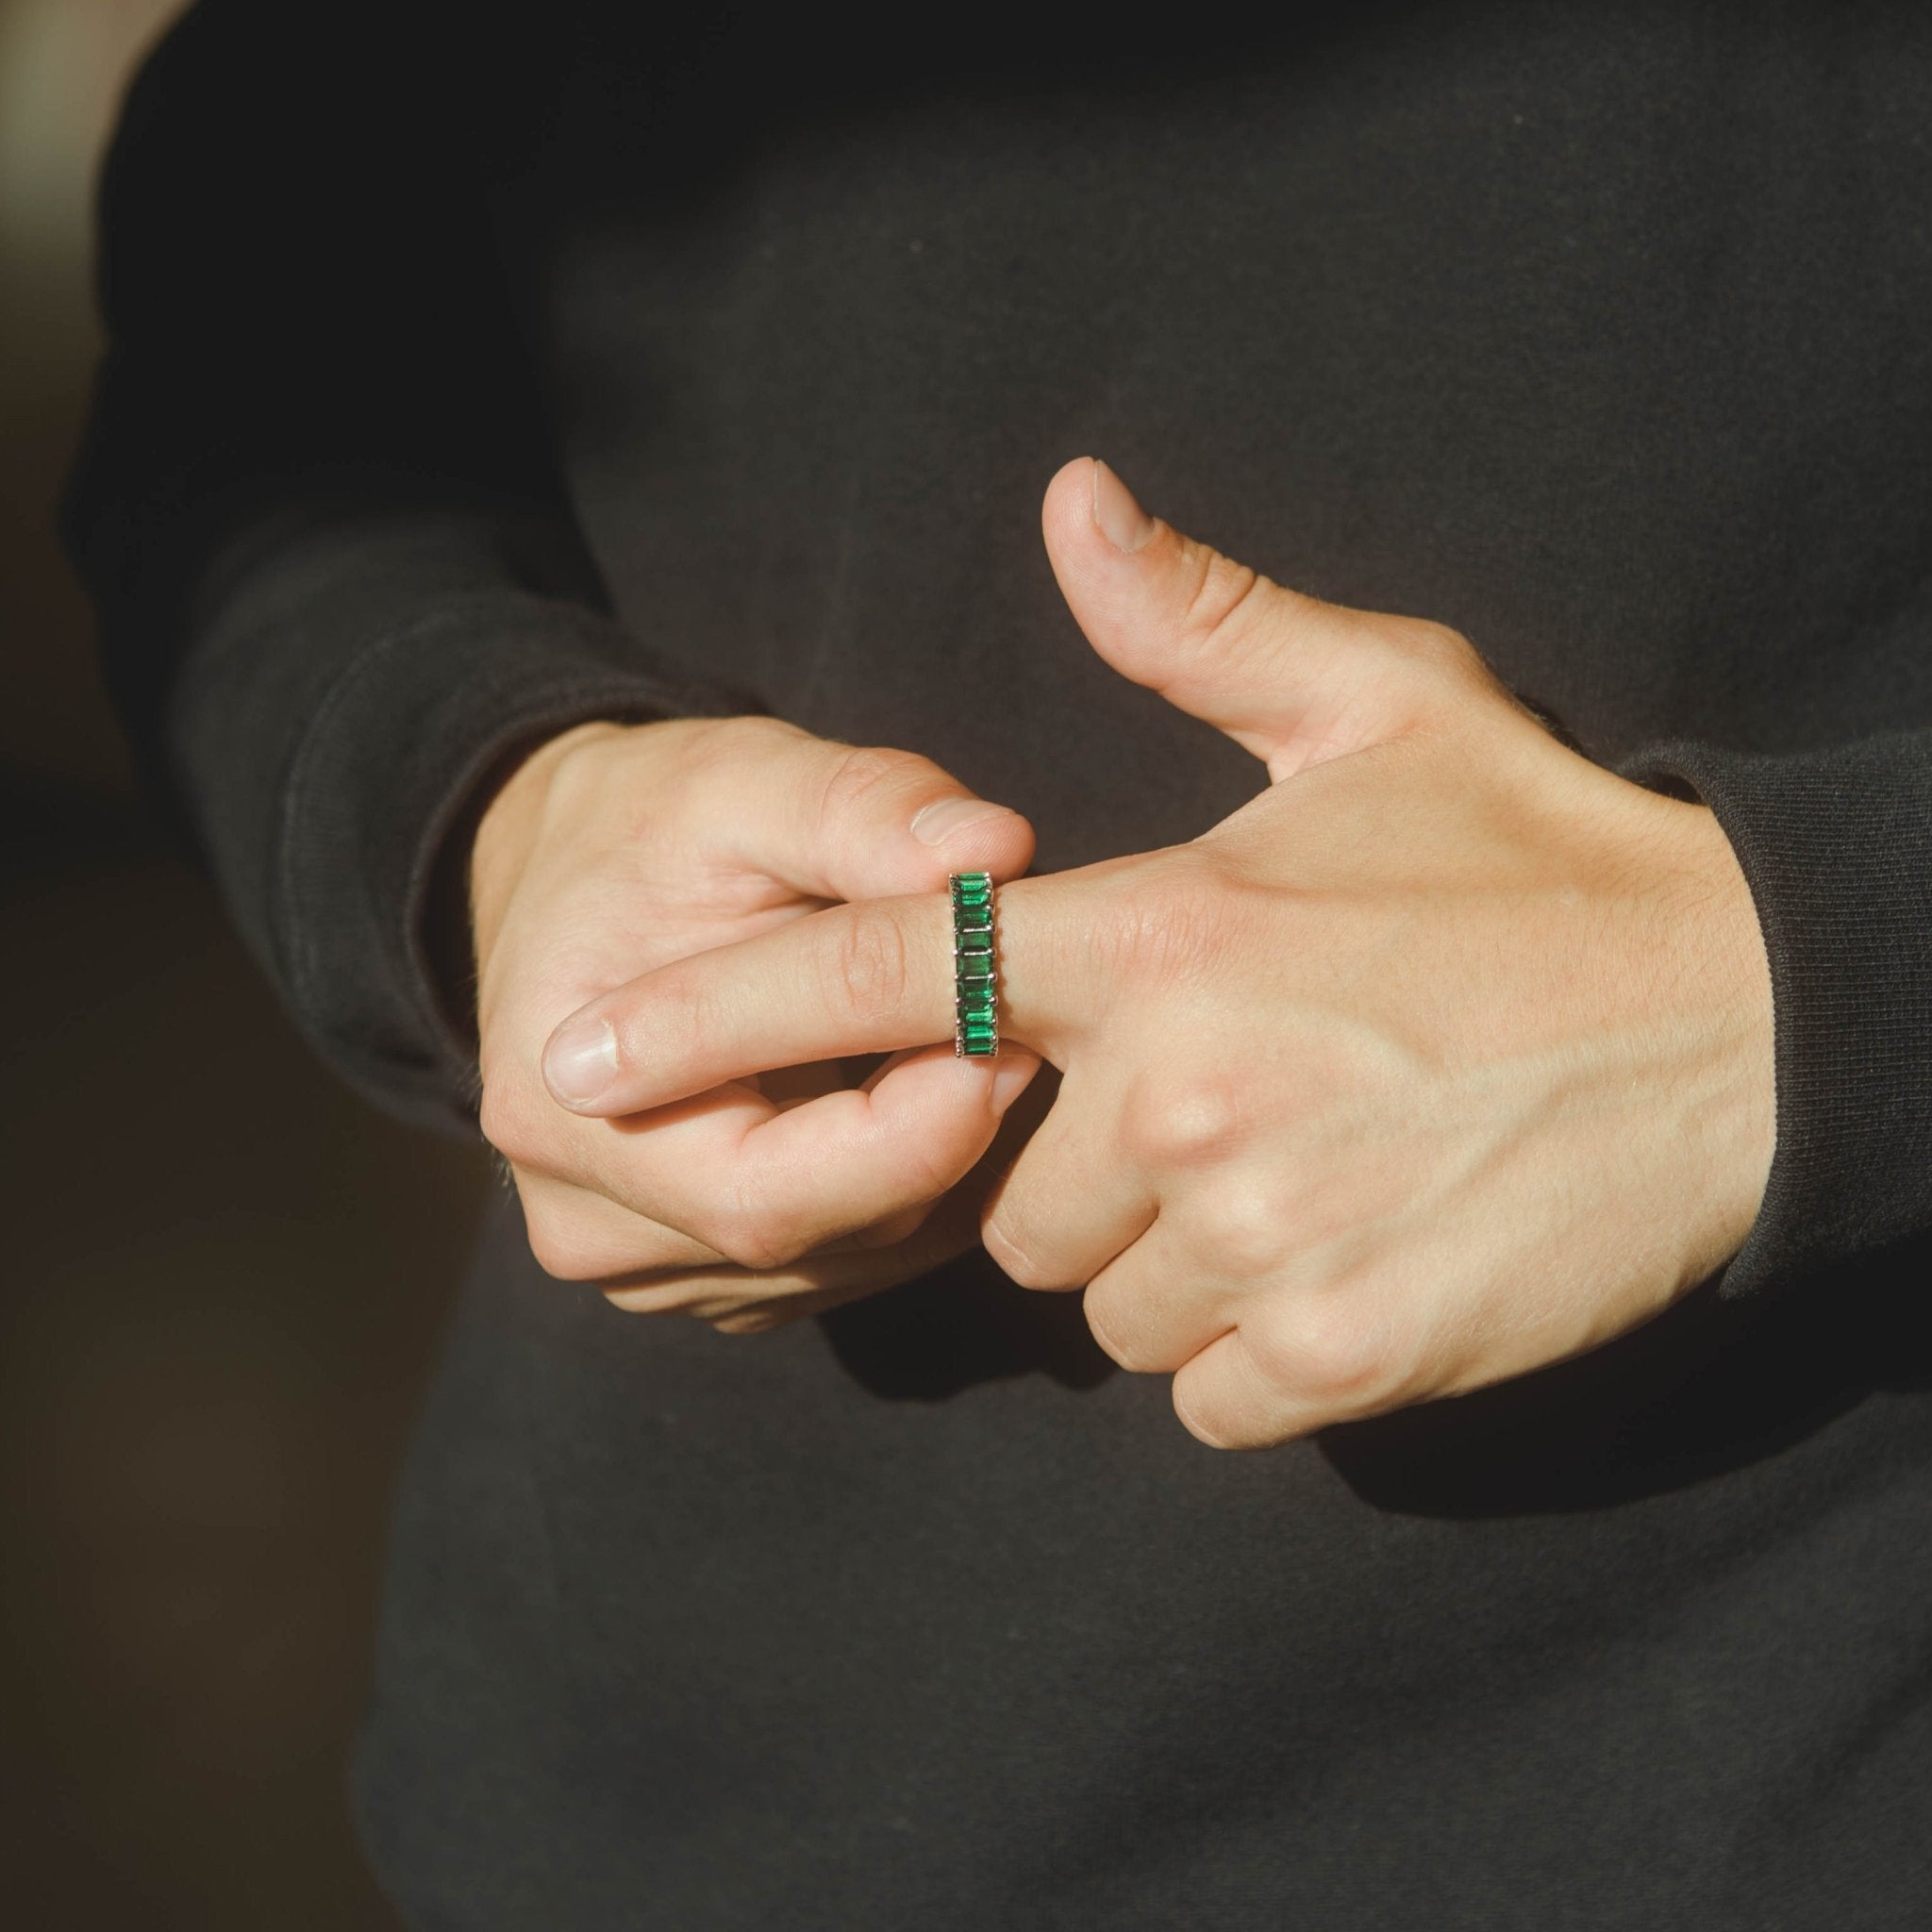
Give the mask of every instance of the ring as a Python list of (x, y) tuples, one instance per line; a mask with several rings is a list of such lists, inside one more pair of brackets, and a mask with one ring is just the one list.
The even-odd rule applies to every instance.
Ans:
[(991, 875), (983, 871), (949, 874), (955, 955), (956, 1013), (955, 1052), (958, 1057), (988, 1058), (998, 1055), (998, 1034)]

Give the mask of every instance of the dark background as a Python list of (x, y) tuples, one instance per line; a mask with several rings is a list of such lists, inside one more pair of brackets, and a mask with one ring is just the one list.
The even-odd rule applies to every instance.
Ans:
[(0, 0), (0, 1008), (6, 1015), (0, 1158), (7, 1240), (0, 1356), (0, 1510), (5, 1512), (5, 1642), (0, 1682), (0, 1895), (14, 1924), (350, 1932), (394, 1926), (355, 1852), (342, 1796), (343, 1752), (365, 1682), (386, 1493), (486, 1177), (473, 1151), (406, 1133), (370, 1112), (308, 1058), (198, 879), (166, 848), (135, 796), (92, 663), (87, 611), (55, 543), (52, 508), (73, 449), (98, 342), (87, 289), (92, 175), (127, 75), (175, 0)]

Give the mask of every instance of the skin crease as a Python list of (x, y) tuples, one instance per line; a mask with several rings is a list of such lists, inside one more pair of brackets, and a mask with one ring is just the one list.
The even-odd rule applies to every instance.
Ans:
[(729, 1332), (755, 1332), (916, 1276), (977, 1242), (977, 1202), (1018, 1135), (994, 1142), (1003, 1116), (1040, 1064), (1023, 1052), (994, 1069), (931, 1050), (895, 1056), (868, 1072), (837, 1061), (732, 1081), (686, 1103), (608, 1122), (559, 1108), (540, 1081), (540, 1051), (558, 1022), (592, 994), (697, 950), (775, 928), (838, 898), (942, 890), (948, 871), (982, 868), (1010, 878), (1031, 859), (1032, 829), (1015, 813), (985, 804), (935, 846), (911, 831), (922, 810), (972, 795), (935, 765), (908, 754), (832, 743), (765, 717), (582, 726), (549, 741), (523, 762), (490, 804), (474, 844), (470, 878), (486, 1136), (506, 1158), (521, 1197), (533, 1253), (555, 1276), (599, 1283), (619, 1307), (696, 1315)]
[[(1711, 813), (1626, 783), (1559, 744), (1499, 687), (1467, 641), (1439, 625), (1331, 607), (1283, 590), (1145, 515), (1111, 472), (1082, 458), (1055, 477), (1043, 511), (1049, 555), (1074, 617), (1106, 662), (1233, 737), (1265, 762), (1270, 783), (1243, 808), (1189, 843), (1001, 887), (1003, 1037), (1062, 1070), (1058, 1097), (987, 1199), (981, 1234), (995, 1260), (1026, 1287), (1084, 1290), (1089, 1325), (1126, 1369), (1170, 1374), (1179, 1420), (1216, 1447), (1265, 1447), (1342, 1420), (1477, 1388), (1596, 1346), (1657, 1314), (1737, 1252), (1761, 1203), (1775, 1138), (1771, 981), (1750, 891)], [(944, 1035), (951, 1019), (944, 903), (924, 893), (840, 906), (663, 967), (589, 1004), (584, 1017), (611, 1024), (620, 1062), (588, 1115), (659, 1107), (763, 1068), (906, 1046)]]

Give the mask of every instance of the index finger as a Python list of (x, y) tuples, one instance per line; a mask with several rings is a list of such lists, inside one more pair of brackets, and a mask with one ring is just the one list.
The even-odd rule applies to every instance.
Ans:
[(767, 1070), (831, 1058), (937, 1043), (951, 1038), (954, 1021), (951, 909), (944, 892), (838, 905), (749, 937), (667, 963), (591, 1002), (553, 1032), (542, 1058), (545, 1081), (553, 1097), (578, 1114), (608, 1118), (667, 1104)]

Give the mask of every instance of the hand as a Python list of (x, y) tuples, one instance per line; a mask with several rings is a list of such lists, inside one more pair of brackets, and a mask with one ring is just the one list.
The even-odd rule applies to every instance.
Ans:
[[(1105, 468), (1080, 461), (1057, 476), (1044, 507), (1048, 551), (1075, 618), (1110, 665), (1228, 733), (1268, 764), (1269, 789), (1191, 843), (1002, 887), (1003, 1030), (1064, 1069), (1059, 1097), (989, 1205), (983, 1238), (1008, 1274), (1032, 1288), (1085, 1287), (1088, 1321), (1104, 1348), (1128, 1369), (1173, 1373), (1176, 1412), (1205, 1442), (1270, 1445), (1334, 1422), (1478, 1387), (1592, 1347), (1657, 1314), (1740, 1245), (1762, 1197), (1774, 1137), (1770, 981), (1752, 900), (1710, 813), (1628, 784), (1561, 747), (1495, 683), (1466, 641), (1438, 625), (1329, 607), (1282, 589), (1149, 519)], [(649, 1058), (624, 1058), (625, 1104), (654, 1104), (778, 1057), (885, 1047), (930, 1034), (946, 1012), (944, 908), (931, 899), (845, 907), (651, 974), (600, 1004), (623, 1041), (650, 1041)], [(825, 1001), (802, 1029), (786, 990), (839, 986), (832, 963), (855, 956), (905, 965), (868, 975), (862, 1000)]]
[(765, 717), (586, 725), (552, 741), (520, 765), (482, 818), (470, 866), (486, 1135), (510, 1163), (539, 1262), (561, 1278), (594, 1281), (626, 1309), (691, 1312), (731, 1331), (758, 1330), (915, 1276), (977, 1242), (977, 1195), (964, 1192), (933, 1208), (985, 1156), (1003, 1114), (1040, 1063), (1025, 1053), (995, 1069), (954, 1058), (949, 1018), (930, 1032), (946, 1045), (899, 1056), (853, 1087), (834, 1063), (765, 1083), (752, 1075), (672, 1107), (614, 1120), (569, 1110), (610, 1070), (602, 1031), (550, 1041), (548, 1091), (538, 1070), (553, 1027), (588, 998), (664, 962), (778, 926), (844, 896), (942, 890), (949, 870), (983, 869), (1009, 878), (1030, 860), (1033, 833), (1018, 814), (975, 799), (938, 767), (910, 754), (833, 744)]

